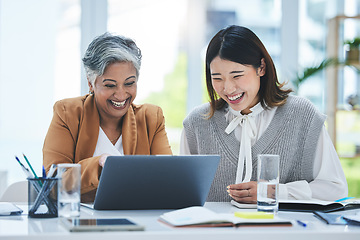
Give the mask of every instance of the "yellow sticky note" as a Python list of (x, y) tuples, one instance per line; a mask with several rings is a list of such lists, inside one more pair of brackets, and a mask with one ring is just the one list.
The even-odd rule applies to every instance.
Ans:
[(273, 213), (257, 212), (236, 212), (233, 214), (237, 217), (249, 219), (272, 219), (274, 218), (274, 214)]

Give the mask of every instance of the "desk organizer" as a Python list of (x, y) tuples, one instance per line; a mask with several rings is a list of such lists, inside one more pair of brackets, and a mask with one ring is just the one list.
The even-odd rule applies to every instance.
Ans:
[(58, 217), (57, 195), (58, 191), (58, 178), (28, 178), (28, 217), (35, 218), (47, 218)]

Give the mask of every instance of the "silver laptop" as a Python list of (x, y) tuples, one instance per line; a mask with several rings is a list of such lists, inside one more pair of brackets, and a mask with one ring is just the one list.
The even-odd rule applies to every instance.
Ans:
[(192, 206), (201, 206), (205, 203), (221, 157), (217, 155), (193, 155), (181, 156), (159, 155), (127, 155), (125, 156), (111, 156), (107, 158), (106, 162), (101, 174), (99, 184), (95, 198), (93, 208), (97, 210), (122, 210), (145, 209), (177, 209)]

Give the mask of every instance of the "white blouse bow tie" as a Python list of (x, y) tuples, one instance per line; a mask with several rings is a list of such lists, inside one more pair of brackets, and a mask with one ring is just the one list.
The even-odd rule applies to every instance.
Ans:
[[(229, 124), (225, 130), (226, 133), (229, 134), (236, 129), (239, 124), (242, 127), (240, 143), (239, 159), (236, 177), (236, 183), (245, 182), (249, 182), (251, 178), (252, 174), (252, 161), (251, 142), (256, 138), (257, 134), (257, 128), (255, 118), (259, 113), (263, 111), (263, 108), (260, 103), (259, 103), (249, 110), (253, 111), (247, 115), (243, 115), (238, 111), (236, 111), (230, 108), (230, 112), (236, 116)], [(242, 179), (243, 174), (244, 162), (246, 163), (246, 170), (244, 179)]]

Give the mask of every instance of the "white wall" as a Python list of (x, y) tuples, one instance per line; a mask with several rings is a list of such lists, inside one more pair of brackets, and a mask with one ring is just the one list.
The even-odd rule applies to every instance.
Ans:
[(25, 178), (13, 155), (17, 154), (20, 158), (21, 152), (25, 153), (33, 164), (34, 169), (40, 174), (42, 162), (42, 144), (52, 116), (55, 53), (56, 23), (58, 11), (58, 1), (38, 0), (34, 1), (22, 0), (0, 0), (0, 99), (0, 169), (8, 169), (8, 184)]

